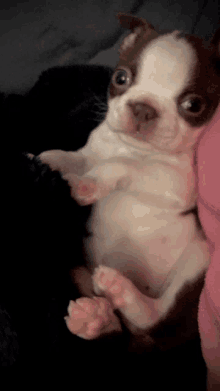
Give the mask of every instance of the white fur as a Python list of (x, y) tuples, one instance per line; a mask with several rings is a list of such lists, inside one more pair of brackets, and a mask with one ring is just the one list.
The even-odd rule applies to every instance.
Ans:
[[(195, 61), (195, 55), (190, 45), (183, 39), (177, 41), (175, 33), (160, 37), (152, 42), (141, 54), (137, 80), (125, 93), (110, 100), (106, 120), (93, 131), (86, 146), (79, 152), (87, 159), (87, 175), (112, 186), (113, 178), (127, 176), (132, 180), (125, 190), (112, 189), (109, 195), (95, 205), (89, 227), (95, 236), (85, 242), (91, 271), (96, 265), (103, 264), (115, 268), (131, 279), (142, 292), (146, 284), (149, 288), (150, 294), (164, 296), (163, 311), (167, 311), (173, 303), (176, 294), (186, 281), (196, 279), (202, 270), (206, 269), (210, 261), (206, 243), (198, 234), (193, 214), (183, 217), (179, 214), (195, 206), (196, 198), (192, 165), (193, 145), (202, 128), (192, 130), (177, 111), (175, 100), (189, 80)], [(127, 133), (127, 129), (132, 126), (131, 115), (127, 105), (128, 100), (148, 102), (160, 112), (160, 118), (153, 121), (154, 136), (150, 142), (144, 142)]]
[(137, 36), (141, 29), (138, 27), (133, 30), (135, 31), (131, 33), (126, 37), (125, 38), (120, 48), (120, 51), (122, 51), (126, 50), (133, 45)]
[[(138, 71), (136, 80), (126, 92), (109, 100), (106, 118), (91, 134), (85, 147), (71, 155), (73, 161), (82, 158), (86, 161), (84, 172), (85, 176), (96, 180), (99, 187), (108, 189), (108, 195), (98, 201), (94, 206), (88, 226), (93, 235), (85, 240), (88, 267), (92, 273), (95, 267), (102, 264), (116, 269), (130, 279), (142, 293), (146, 294), (146, 286), (149, 296), (161, 298), (155, 304), (161, 316), (165, 314), (175, 301), (176, 295), (187, 281), (195, 281), (203, 271), (207, 269), (210, 259), (206, 241), (201, 237), (192, 213), (182, 217), (181, 213), (189, 210), (196, 205), (195, 179), (192, 165), (194, 144), (203, 127), (193, 128), (181, 117), (177, 109), (176, 99), (187, 84), (196, 61), (194, 51), (186, 40), (177, 38), (177, 32), (156, 38), (143, 50), (138, 61)], [(160, 114), (157, 118), (141, 124), (139, 136), (134, 132), (135, 125), (128, 102), (147, 103)], [(125, 42), (126, 48), (134, 42), (134, 33)], [(147, 135), (143, 141), (143, 134)]]

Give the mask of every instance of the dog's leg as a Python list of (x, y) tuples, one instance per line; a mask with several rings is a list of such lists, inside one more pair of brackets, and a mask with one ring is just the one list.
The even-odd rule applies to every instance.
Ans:
[[(130, 174), (129, 169), (126, 165), (119, 163), (105, 163), (95, 167), (89, 171), (83, 176), (80, 179), (77, 186), (74, 191), (74, 198), (82, 205), (88, 205), (93, 203), (108, 195), (110, 193), (117, 189), (120, 190), (126, 187), (130, 183), (131, 179), (131, 172)], [(71, 180), (71, 173), (68, 178), (70, 183)], [(75, 179), (74, 177), (72, 181), (76, 183)]]
[(117, 188), (120, 189), (124, 188), (129, 182), (129, 176), (130, 174), (128, 168), (125, 164), (114, 162), (116, 163), (105, 163), (94, 167), (90, 170), (86, 172), (87, 166), (87, 160), (85, 156), (79, 152), (68, 152), (60, 150), (52, 150), (41, 153), (38, 157), (42, 163), (48, 164), (52, 170), (56, 170), (61, 172), (62, 176), (68, 183), (71, 189), (71, 194), (73, 198), (77, 200), (80, 205), (88, 205), (93, 203), (106, 196)]
[(125, 324), (132, 334), (142, 331), (150, 329), (163, 318), (164, 318), (175, 303), (176, 298), (179, 292), (184, 288), (185, 284), (192, 286), (196, 286), (197, 282), (204, 274), (210, 262), (209, 249), (206, 241), (198, 236), (189, 245), (167, 277), (167, 281), (164, 285), (159, 298), (151, 298), (141, 293), (130, 280), (125, 277), (118, 271), (102, 265), (95, 269), (95, 272), (92, 277), (93, 281), (93, 289), (96, 294), (104, 296), (111, 304), (114, 310), (119, 312)]
[(122, 330), (120, 322), (116, 315), (114, 314), (113, 309), (111, 305), (107, 299), (102, 297), (96, 297), (90, 298), (86, 297), (82, 297), (75, 301), (70, 301), (68, 308), (68, 316), (64, 318), (66, 322), (67, 327), (70, 332), (84, 339), (94, 339), (98, 338), (103, 335), (109, 334), (113, 332), (121, 332)]
[(59, 150), (51, 150), (43, 152), (39, 155), (38, 156), (42, 163), (48, 164), (52, 170), (57, 170), (61, 172), (64, 179), (66, 175), (71, 174), (69, 173), (74, 174), (78, 176), (83, 175), (85, 171), (86, 161), (85, 157), (79, 152), (75, 152)]
[(93, 281), (94, 290), (96, 294), (105, 296), (110, 302), (114, 310), (118, 310), (123, 319), (123, 322), (132, 333), (134, 333), (138, 330), (146, 330), (156, 323), (161, 318), (162, 312), (160, 309), (159, 303), (162, 299), (155, 299), (148, 297), (140, 292), (129, 279), (128, 279), (116, 270), (105, 266), (100, 266), (94, 270)]
[(70, 302), (68, 309), (68, 316), (65, 317), (66, 324), (70, 332), (84, 339), (95, 339), (100, 337), (100, 336), (122, 331), (121, 324), (114, 310), (118, 310), (123, 319), (123, 322), (133, 334), (140, 330), (144, 331), (159, 320), (161, 315), (157, 309), (155, 304), (156, 300), (145, 296), (134, 286), (132, 282), (115, 270), (104, 266), (100, 266), (95, 271), (93, 278), (94, 291), (101, 297), (95, 297), (91, 298), (85, 297)]

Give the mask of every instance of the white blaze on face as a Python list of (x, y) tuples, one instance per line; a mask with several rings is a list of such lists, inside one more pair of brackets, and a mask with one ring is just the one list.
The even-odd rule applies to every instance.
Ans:
[(191, 136), (194, 131), (187, 122), (183, 119), (178, 111), (177, 103), (177, 99), (186, 87), (190, 80), (192, 72), (196, 63), (196, 55), (190, 44), (183, 38), (177, 39), (178, 30), (171, 34), (165, 35), (154, 40), (144, 49), (140, 55), (135, 83), (123, 94), (112, 99), (109, 103), (109, 111), (107, 117), (108, 122), (112, 127), (130, 135), (135, 138), (140, 136), (133, 131), (134, 125), (131, 119), (131, 114), (127, 104), (129, 101), (146, 103), (156, 110), (158, 114), (158, 118), (142, 123), (140, 129), (144, 137), (142, 139), (146, 144), (148, 143), (162, 150), (174, 151), (182, 145), (184, 136)]
[(175, 32), (171, 35), (164, 36), (155, 40), (142, 52), (137, 77), (137, 88), (141, 87), (143, 92), (150, 94), (160, 101), (166, 100), (173, 101), (183, 90), (189, 80), (190, 75), (195, 59), (195, 55), (191, 46), (185, 39), (181, 39), (177, 40), (176, 36), (178, 32)]

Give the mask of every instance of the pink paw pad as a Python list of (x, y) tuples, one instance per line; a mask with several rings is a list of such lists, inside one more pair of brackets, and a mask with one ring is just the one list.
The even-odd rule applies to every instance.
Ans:
[(110, 304), (105, 298), (97, 297), (93, 297), (92, 299), (88, 298), (80, 298), (75, 301), (70, 301), (68, 308), (68, 314), (70, 315), (64, 318), (66, 322), (68, 328), (72, 333), (77, 335), (82, 338), (87, 339), (93, 339), (98, 337), (107, 331), (111, 329), (113, 330), (117, 328), (116, 316), (114, 314)]
[(96, 192), (97, 188), (96, 184), (92, 181), (89, 184), (88, 179), (86, 184), (85, 181), (81, 181), (79, 184), (78, 189), (78, 195), (82, 197), (90, 196), (94, 194)]
[(97, 183), (94, 179), (90, 178), (83, 177), (79, 178), (77, 175), (68, 173), (69, 174), (64, 175), (64, 179), (68, 181), (69, 185), (71, 188), (71, 196), (81, 205), (88, 205), (94, 203), (97, 199), (98, 187)]
[(94, 180), (90, 178), (84, 178), (81, 180), (80, 181), (76, 190), (76, 195), (81, 205), (87, 205), (95, 202), (97, 197), (98, 186), (95, 180)]
[(128, 303), (132, 302), (133, 298), (133, 287), (131, 282), (116, 270), (105, 266), (99, 266), (95, 271), (93, 278), (93, 283), (96, 294), (104, 293), (104, 294), (112, 303), (114, 308), (120, 308), (127, 305)]

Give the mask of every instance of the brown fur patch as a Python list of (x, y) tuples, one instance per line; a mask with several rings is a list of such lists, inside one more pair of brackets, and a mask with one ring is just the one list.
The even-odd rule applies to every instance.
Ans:
[(206, 107), (200, 116), (191, 116), (186, 113), (180, 113), (189, 124), (196, 127), (201, 126), (210, 120), (219, 103), (220, 95), (220, 73), (218, 68), (219, 60), (220, 60), (217, 47), (208, 42), (204, 42), (201, 38), (195, 36), (179, 34), (179, 37), (184, 37), (191, 45), (196, 53), (197, 61), (194, 68), (189, 82), (181, 95), (177, 99), (177, 106), (183, 98), (190, 93), (196, 94), (202, 96)]
[[(132, 75), (132, 82), (130, 86), (135, 83), (136, 75), (138, 71), (138, 67), (139, 59), (141, 53), (149, 43), (151, 41), (160, 35), (154, 30), (153, 26), (148, 23), (142, 19), (133, 17), (131, 19), (128, 15), (120, 14), (124, 15), (119, 18), (122, 27), (126, 28), (135, 29), (136, 27), (140, 27), (140, 31), (137, 36), (133, 44), (126, 49), (120, 52), (120, 59), (117, 65), (116, 70), (121, 69), (119, 68), (124, 66), (128, 67), (131, 71)], [(111, 81), (109, 88), (109, 97), (113, 98), (116, 96), (121, 95), (126, 91), (122, 91), (115, 86)]]

